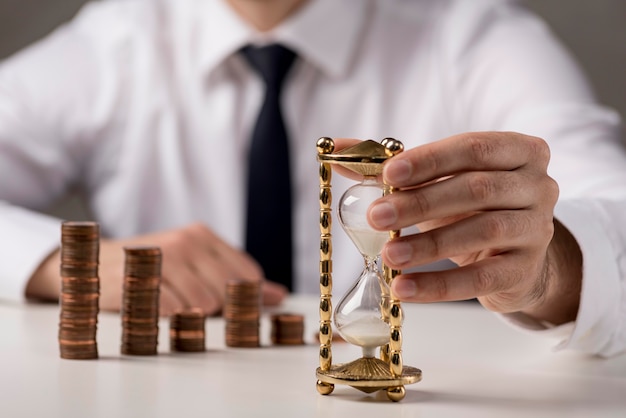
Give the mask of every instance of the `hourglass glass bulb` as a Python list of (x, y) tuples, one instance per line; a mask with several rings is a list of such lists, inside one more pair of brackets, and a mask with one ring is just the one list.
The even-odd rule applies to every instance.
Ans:
[(389, 233), (386, 231), (378, 231), (373, 229), (369, 224), (367, 220), (367, 211), (371, 203), (383, 195), (383, 188), (381, 184), (377, 182), (375, 178), (366, 177), (362, 182), (351, 187), (344, 193), (340, 200), (340, 205), (338, 211), (340, 221), (343, 228), (351, 239), (364, 258), (376, 259), (379, 255), (385, 243), (389, 238)]
[(388, 308), (389, 298), (389, 288), (374, 265), (368, 265), (357, 282), (349, 292), (344, 296), (335, 310), (334, 321), (338, 332), (349, 343), (362, 347), (364, 357), (374, 357), (375, 349), (389, 342), (390, 331), (388, 323), (383, 320), (382, 311)]
[(370, 227), (366, 217), (368, 206), (383, 195), (382, 185), (376, 182), (375, 178), (366, 178), (363, 182), (348, 189), (340, 199), (339, 208), (339, 218), (342, 226), (365, 259), (365, 268), (357, 281), (350, 290), (341, 300), (335, 311), (334, 318), (335, 325), (340, 335), (347, 341), (363, 348), (363, 357), (374, 357), (375, 348), (386, 344), (389, 340), (389, 324), (383, 320), (383, 310), (387, 309), (390, 291), (379, 270), (377, 261), (383, 246), (389, 237), (389, 233), (385, 231), (377, 231)]

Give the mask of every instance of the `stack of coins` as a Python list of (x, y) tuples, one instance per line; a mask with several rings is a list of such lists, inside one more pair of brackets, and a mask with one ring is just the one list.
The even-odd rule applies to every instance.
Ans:
[(161, 263), (162, 257), (160, 247), (125, 247), (125, 270), (123, 287), (122, 310), (122, 334), (121, 353), (129, 355), (156, 355), (158, 342), (159, 299), (161, 275)]
[(61, 226), (61, 260), (60, 271), (62, 282), (60, 300), (60, 316), (59, 333), (60, 357), (66, 359), (98, 359), (98, 353), (96, 337), (97, 327), (97, 318), (99, 310), (99, 286), (98, 269), (99, 247), (99, 224), (92, 222), (64, 222)]
[(271, 316), (271, 322), (272, 326), (271, 337), (272, 343), (276, 345), (300, 345), (304, 344), (304, 316), (302, 315), (289, 313), (280, 313)]
[(226, 294), (224, 310), (224, 316), (226, 323), (225, 337), (226, 345), (232, 347), (260, 347), (260, 341), (259, 331), (260, 327), (261, 297), (261, 285), (259, 281), (231, 280), (226, 284)]
[(183, 311), (177, 312), (170, 317), (170, 350), (184, 352), (200, 352), (205, 351), (205, 314), (200, 308), (191, 308)]

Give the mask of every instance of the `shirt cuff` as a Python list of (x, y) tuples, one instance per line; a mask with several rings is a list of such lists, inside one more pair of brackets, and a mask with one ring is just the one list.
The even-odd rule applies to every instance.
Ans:
[(499, 316), (507, 322), (530, 332), (560, 339), (555, 349), (571, 349), (605, 357), (613, 356), (625, 350), (626, 346), (621, 329), (624, 325), (620, 317), (624, 295), (620, 281), (619, 256), (619, 242), (613, 242), (611, 228), (615, 228), (615, 219), (606, 210), (602, 201), (560, 201), (555, 208), (555, 217), (567, 228), (577, 241), (583, 254), (583, 278), (580, 304), (576, 322), (557, 326), (541, 322), (519, 313), (505, 314)]
[(34, 272), (45, 259), (49, 255), (60, 246), (60, 220), (52, 217), (5, 204), (0, 202), (0, 230), (4, 232), (0, 238), (0, 254), (2, 254), (2, 263), (0, 263), (0, 299), (18, 302), (26, 301), (25, 291), (28, 281)]

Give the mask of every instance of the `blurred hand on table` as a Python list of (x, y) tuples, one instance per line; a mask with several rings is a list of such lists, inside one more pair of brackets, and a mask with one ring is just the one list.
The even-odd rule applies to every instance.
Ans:
[[(282, 285), (264, 280), (261, 268), (249, 255), (231, 246), (202, 224), (193, 224), (183, 228), (170, 230), (121, 240), (101, 240), (99, 273), (100, 281), (100, 309), (110, 311), (119, 311), (121, 307), (125, 257), (123, 248), (134, 246), (159, 246), (163, 254), (162, 265), (162, 280), (160, 290), (160, 315), (165, 316), (185, 307), (201, 307), (207, 315), (214, 315), (220, 312), (224, 304), (226, 282), (230, 279), (245, 279), (255, 281), (263, 281), (263, 302), (267, 305), (278, 305), (287, 294), (287, 289)], [(27, 288), (27, 296), (42, 299), (57, 300), (60, 293), (60, 278), (59, 274), (60, 254), (58, 250), (45, 260), (31, 278)]]

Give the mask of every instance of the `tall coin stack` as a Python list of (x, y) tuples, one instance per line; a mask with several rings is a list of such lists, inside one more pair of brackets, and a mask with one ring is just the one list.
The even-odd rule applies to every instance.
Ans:
[(200, 308), (191, 308), (176, 313), (170, 316), (170, 350), (184, 352), (200, 352), (205, 351), (205, 314)]
[(271, 320), (272, 328), (271, 337), (272, 343), (276, 345), (300, 345), (304, 344), (304, 340), (303, 336), (304, 332), (304, 316), (299, 314), (283, 313), (271, 315)]
[(226, 323), (225, 330), (225, 341), (227, 346), (234, 347), (260, 347), (260, 341), (259, 331), (260, 327), (261, 297), (261, 285), (259, 281), (234, 280), (229, 280), (226, 286), (226, 294), (224, 310), (224, 318)]
[(61, 224), (61, 260), (60, 271), (62, 282), (60, 300), (60, 316), (59, 333), (60, 357), (66, 359), (98, 359), (98, 353), (96, 337), (97, 327), (97, 318), (99, 310), (99, 285), (98, 270), (99, 248), (99, 225), (94, 222), (68, 222)]
[(160, 247), (125, 247), (125, 266), (122, 303), (122, 334), (121, 353), (129, 355), (156, 355), (158, 342), (159, 299), (161, 275), (161, 265), (162, 257)]

